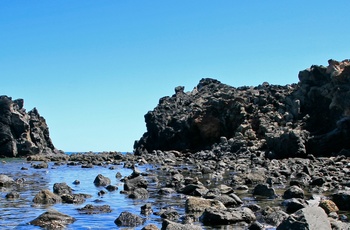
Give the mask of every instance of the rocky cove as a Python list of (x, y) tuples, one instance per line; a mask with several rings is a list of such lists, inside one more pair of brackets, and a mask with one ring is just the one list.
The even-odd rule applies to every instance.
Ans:
[[(15, 165), (10, 158), (5, 158), (1, 169), (0, 184), (2, 200), (0, 209), (12, 208), (10, 212), (34, 210), (29, 219), (17, 226), (18, 220), (1, 217), (1, 228), (25, 228), (39, 226), (49, 229), (65, 228), (69, 229), (112, 228), (161, 229), (349, 229), (348, 214), (350, 207), (349, 113), (350, 103), (350, 69), (348, 60), (341, 61), (329, 60), (327, 67), (314, 66), (299, 72), (299, 83), (283, 86), (266, 83), (255, 87), (231, 87), (213, 79), (202, 79), (191, 92), (185, 92), (183, 86), (176, 87), (174, 96), (161, 98), (157, 107), (145, 115), (147, 131), (135, 144), (133, 155), (114, 152), (96, 154), (92, 153), (66, 155), (55, 148), (50, 139), (47, 125), (36, 109), (26, 113), (23, 107), (23, 100), (13, 100), (5, 95), (0, 98), (0, 154), (4, 157), (20, 157), (22, 163)], [(65, 171), (77, 177), (57, 176)], [(31, 185), (44, 179), (43, 186), (35, 187)], [(23, 201), (20, 207), (15, 206), (16, 201)], [(25, 171), (38, 177), (28, 177)], [(14, 164), (14, 168), (6, 168)]]

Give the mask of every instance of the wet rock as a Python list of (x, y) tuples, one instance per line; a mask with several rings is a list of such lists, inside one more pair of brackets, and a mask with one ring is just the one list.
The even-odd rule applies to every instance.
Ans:
[(79, 185), (80, 183), (80, 181), (78, 180), (76, 180), (72, 183), (75, 185)]
[(266, 207), (262, 212), (263, 218), (265, 221), (265, 222), (274, 226), (277, 226), (285, 220), (289, 215), (283, 211), (278, 207)]
[(62, 183), (55, 183), (53, 186), (53, 192), (58, 195), (60, 195), (60, 196), (65, 194), (70, 195), (72, 195), (73, 194), (72, 189), (73, 188), (71, 188), (64, 182)]
[(124, 227), (136, 227), (140, 225), (144, 224), (145, 220), (145, 219), (139, 216), (126, 211), (123, 211), (119, 216), (114, 222), (117, 226)]
[(136, 189), (137, 188), (142, 188), (147, 189), (148, 185), (148, 183), (146, 179), (142, 176), (138, 176), (131, 179), (126, 178), (124, 182), (124, 190), (127, 191), (131, 191)]
[(112, 192), (118, 190), (118, 187), (113, 185), (109, 185), (105, 188), (110, 192)]
[(135, 190), (131, 191), (130, 195), (129, 193), (129, 198), (136, 199), (147, 199), (149, 198), (149, 194), (147, 190), (144, 188), (136, 188)]
[(91, 195), (83, 194), (63, 194), (62, 196), (61, 194), (62, 203), (77, 204), (81, 204), (85, 202), (86, 201), (86, 197), (87, 198), (93, 197)]
[(58, 203), (61, 203), (62, 201), (61, 197), (55, 194), (48, 190), (41, 190), (40, 192), (36, 194), (33, 200), (34, 203), (39, 204), (46, 204), (50, 205)]
[(103, 176), (102, 174), (98, 174), (98, 177), (97, 175), (94, 181), (95, 186), (107, 186), (111, 184), (111, 180), (107, 177)]
[(174, 208), (170, 207), (169, 208), (163, 209), (159, 213), (161, 218), (175, 221), (179, 219), (180, 217), (179, 213)]
[(17, 192), (11, 192), (7, 193), (5, 197), (8, 199), (18, 199), (20, 196), (21, 195)]
[(6, 175), (2, 174), (0, 174), (0, 187), (6, 187), (10, 186), (15, 182), (14, 179)]
[(76, 219), (72, 217), (54, 210), (50, 210), (42, 214), (38, 217), (30, 222), (29, 223), (29, 224), (42, 227), (42, 228), (47, 229), (65, 229), (67, 225), (74, 223)]
[(173, 222), (169, 220), (165, 219), (164, 221), (163, 219), (162, 228), (160, 229), (165, 230), (201, 230), (202, 228), (200, 226), (188, 224), (182, 224)]
[(263, 230), (266, 228), (263, 226), (264, 225), (260, 223), (256, 221), (252, 223), (248, 228), (248, 230)]
[(196, 184), (189, 184), (184, 187), (179, 189), (177, 192), (182, 193), (187, 195), (196, 196), (203, 196), (209, 191), (205, 186)]
[(152, 214), (153, 212), (153, 211), (152, 207), (150, 203), (148, 203), (142, 206), (141, 207), (141, 214), (146, 215), (146, 216)]
[(171, 188), (161, 188), (160, 190), (159, 188), (158, 194), (163, 195), (168, 195), (176, 192), (175, 191), (175, 190)]
[(45, 162), (41, 162), (37, 164), (35, 164), (34, 163), (33, 168), (38, 169), (47, 169), (48, 168), (48, 164)]
[(241, 222), (250, 223), (256, 220), (256, 217), (252, 210), (248, 209), (250, 208), (240, 207), (242, 208), (229, 208), (225, 210), (219, 210), (211, 208), (206, 209), (202, 215), (201, 217), (201, 221), (206, 225), (227, 225), (236, 223)]
[(350, 191), (340, 191), (332, 195), (332, 199), (335, 204), (337, 205), (340, 210), (344, 210), (346, 211), (350, 210)]
[(185, 210), (187, 213), (198, 212), (204, 212), (205, 210), (206, 209), (211, 207), (219, 210), (223, 210), (226, 209), (225, 205), (220, 202), (221, 201), (211, 199), (207, 199), (196, 197), (188, 197), (185, 203)]
[(253, 195), (256, 196), (264, 196), (269, 198), (272, 199), (277, 197), (277, 195), (274, 189), (269, 186), (270, 185), (264, 184), (259, 184), (254, 187)]
[(122, 176), (120, 172), (117, 172), (116, 175), (117, 180), (118, 179), (122, 178)]
[(109, 205), (96, 205), (88, 204), (83, 207), (84, 208), (79, 208), (78, 211), (81, 214), (95, 214), (108, 213), (112, 212), (112, 210)]
[(286, 219), (279, 225), (278, 224), (277, 230), (302, 229), (322, 229), (327, 230), (327, 229), (331, 230), (332, 229), (329, 221), (326, 214), (322, 208), (318, 207), (307, 207), (298, 211), (291, 215)]
[(302, 198), (303, 200), (304, 196), (304, 191), (299, 187), (294, 185), (294, 186), (289, 187), (284, 193), (283, 196), (284, 199), (298, 198)]

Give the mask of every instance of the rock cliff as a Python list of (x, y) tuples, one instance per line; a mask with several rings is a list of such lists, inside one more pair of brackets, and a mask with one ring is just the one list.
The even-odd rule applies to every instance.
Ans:
[(0, 156), (5, 157), (19, 157), (34, 154), (58, 154), (63, 153), (55, 148), (50, 138), (48, 127), (44, 118), (40, 116), (36, 108), (35, 108), (27, 113), (23, 107), (24, 103), (23, 99), (12, 100), (12, 98), (7, 96), (0, 96)]
[(199, 84), (190, 92), (184, 92), (184, 87), (176, 87), (174, 95), (161, 98), (157, 107), (145, 115), (147, 131), (134, 145), (135, 153), (140, 154), (157, 150), (175, 150), (187, 152), (215, 149), (221, 152), (234, 153), (248, 151), (259, 155), (263, 154), (270, 158), (305, 157), (310, 154), (317, 156), (328, 156), (336, 154), (350, 155), (348, 151), (350, 147), (350, 64), (348, 59), (340, 62), (330, 59), (328, 67), (314, 65), (307, 69), (299, 72), (299, 83), (282, 86), (265, 83), (255, 87), (231, 87), (217, 80), (208, 78), (200, 80)]

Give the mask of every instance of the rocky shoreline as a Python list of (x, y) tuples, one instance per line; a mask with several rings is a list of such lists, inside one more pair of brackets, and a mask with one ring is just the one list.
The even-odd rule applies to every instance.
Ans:
[[(157, 151), (140, 156), (115, 152), (109, 153), (100, 153), (74, 154), (63, 160), (58, 158), (54, 165), (68, 165), (74, 167), (109, 167), (112, 171), (114, 166), (119, 165), (132, 169), (132, 174), (123, 176), (115, 174), (124, 185), (119, 193), (124, 194), (129, 199), (140, 200), (145, 203), (139, 211), (121, 213), (115, 220), (115, 224), (120, 227), (135, 227), (147, 229), (225, 229), (229, 227), (237, 229), (316, 229), (349, 229), (350, 225), (347, 215), (350, 210), (349, 200), (350, 160), (345, 156), (327, 157), (315, 157), (311, 155), (307, 158), (269, 159), (254, 155), (218, 155), (211, 151), (202, 151), (195, 154), (186, 154), (175, 151)], [(33, 204), (42, 205), (53, 205), (57, 203), (78, 204), (84, 204), (87, 198), (95, 194), (75, 194), (68, 182), (56, 183), (52, 189), (39, 191), (33, 199)], [(63, 227), (75, 221), (64, 213), (50, 212), (46, 213), (29, 223), (51, 229), (57, 228), (57, 219), (60, 219), (58, 227)], [(166, 206), (161, 210), (155, 213), (151, 197), (161, 199), (171, 195), (180, 195), (183, 199), (183, 211), (176, 207)], [(13, 190), (6, 195), (6, 199), (17, 199), (22, 194), (16, 194), (16, 186), (21, 183), (27, 183), (19, 178), (9, 178), (4, 175), (0, 175), (0, 187)], [(115, 191), (115, 186), (110, 179), (101, 175), (96, 175), (95, 181), (90, 181), (100, 188), (101, 195)], [(94, 215), (110, 211), (110, 205), (98, 205), (86, 204), (79, 212)], [(144, 219), (150, 215), (157, 215), (163, 226), (144, 226)], [(33, 168), (40, 169), (39, 165), (46, 162), (30, 161)], [(144, 171), (138, 169), (144, 165), (151, 165), (150, 170)], [(53, 166), (47, 170), (55, 170)], [(50, 161), (47, 157), (46, 164)]]
[[(134, 153), (123, 154), (118, 152), (90, 153), (66, 155), (56, 149), (49, 138), (46, 124), (36, 110), (27, 114), (23, 109), (23, 102), (4, 96), (0, 97), (0, 108), (5, 116), (0, 121), (1, 154), (7, 157), (26, 157), (35, 169), (49, 168), (49, 162), (54, 161), (56, 165), (66, 165), (85, 168), (107, 167), (113, 170), (117, 164), (133, 170), (130, 175), (115, 175), (123, 185), (122, 193), (130, 199), (141, 200), (146, 204), (139, 210), (121, 212), (114, 222), (118, 227), (134, 227), (145, 229), (270, 229), (349, 229), (350, 193), (350, 65), (348, 59), (341, 62), (329, 60), (329, 67), (315, 66), (299, 72), (299, 83), (283, 86), (272, 85), (265, 83), (256, 87), (231, 87), (213, 79), (202, 79), (192, 92), (184, 92), (184, 87), (176, 87), (174, 96), (161, 98), (157, 107), (145, 115), (147, 131), (134, 145)], [(65, 181), (47, 190), (40, 191), (33, 199), (33, 203), (52, 205), (56, 203), (83, 204), (90, 194), (75, 194)], [(50, 229), (63, 228), (76, 220), (64, 214), (51, 211), (28, 223)], [(156, 197), (160, 198), (175, 194), (183, 198), (183, 207), (167, 207), (154, 213), (151, 199)], [(0, 175), (0, 188), (11, 190), (5, 198), (14, 199), (21, 195), (16, 193), (17, 183), (26, 183), (18, 178), (10, 178), (6, 175)], [(99, 196), (117, 189), (110, 179), (97, 174), (94, 185), (100, 188)], [(88, 204), (78, 212), (95, 215), (110, 211), (110, 207)], [(148, 215), (158, 215), (162, 226), (149, 225), (143, 226)], [(138, 169), (145, 165), (150, 166), (146, 172)]]

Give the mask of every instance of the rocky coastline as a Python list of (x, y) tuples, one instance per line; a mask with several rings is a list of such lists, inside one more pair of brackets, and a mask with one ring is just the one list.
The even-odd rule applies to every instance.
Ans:
[[(21, 153), (35, 169), (48, 168), (51, 161), (58, 165), (87, 168), (104, 167), (114, 170), (117, 165), (132, 169), (131, 175), (115, 175), (123, 185), (123, 190), (118, 192), (129, 199), (142, 200), (144, 204), (140, 210), (126, 211), (115, 217), (115, 226), (142, 229), (277, 229), (350, 229), (349, 215), (350, 211), (350, 118), (350, 67), (348, 59), (341, 62), (329, 60), (329, 67), (314, 66), (299, 72), (299, 83), (284, 86), (272, 85), (267, 83), (254, 87), (243, 87), (235, 88), (224, 84), (214, 79), (202, 79), (192, 92), (184, 92), (184, 87), (176, 87), (174, 96), (161, 98), (157, 107), (145, 115), (147, 131), (134, 145), (134, 153), (124, 154), (117, 152), (74, 154), (70, 155), (54, 154), (45, 154), (45, 151), (33, 152), (38, 154)], [(55, 203), (84, 204), (87, 197), (95, 194), (77, 194), (64, 182), (37, 193), (32, 203), (54, 205)], [(51, 210), (29, 223), (49, 229), (62, 228), (74, 222), (74, 218)], [(155, 197), (160, 198), (181, 194), (184, 211), (177, 207), (166, 206), (156, 212), (151, 200)], [(24, 182), (18, 178), (10, 178), (6, 175), (0, 175), (0, 187), (10, 191), (5, 195), (15, 200), (21, 194), (16, 194), (16, 186)], [(90, 182), (101, 188), (99, 195), (114, 192), (116, 188), (109, 178), (97, 174), (95, 180)], [(96, 215), (103, 212), (110, 212), (111, 207), (87, 204), (78, 212)], [(160, 219), (161, 226), (145, 225), (145, 219), (152, 214)], [(7, 97), (1, 97), (0, 99), (13, 105), (7, 111), (17, 111), (23, 108)], [(146, 172), (138, 169), (145, 165), (152, 165)], [(3, 124), (12, 125), (8, 117)], [(51, 151), (56, 151), (50, 141)], [(7, 117), (14, 116), (7, 112)], [(13, 143), (20, 143), (16, 138)], [(30, 128), (26, 126), (26, 134)], [(8, 156), (19, 156), (14, 154)]]

